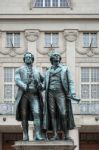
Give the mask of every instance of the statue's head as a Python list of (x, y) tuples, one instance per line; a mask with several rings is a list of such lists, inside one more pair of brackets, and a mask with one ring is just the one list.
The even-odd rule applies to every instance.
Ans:
[(61, 59), (61, 57), (60, 53), (55, 51), (56, 52), (52, 52), (50, 56), (50, 61), (52, 65), (56, 64), (56, 65), (60, 63)]
[(24, 63), (28, 64), (32, 64), (34, 61), (34, 55), (32, 53), (28, 52), (27, 51), (24, 55), (23, 59)]

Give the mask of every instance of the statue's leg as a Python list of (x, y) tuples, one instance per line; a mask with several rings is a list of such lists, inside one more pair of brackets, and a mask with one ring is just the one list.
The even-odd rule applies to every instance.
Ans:
[(23, 141), (28, 141), (29, 140), (28, 133), (28, 122), (25, 120), (22, 121), (23, 134)]
[(35, 135), (35, 140), (42, 140), (45, 138), (42, 138), (41, 127), (40, 114), (40, 106), (38, 96), (33, 96), (32, 94), (31, 99), (30, 106), (31, 104), (30, 108), (31, 106), (31, 111), (33, 115), (34, 119)]
[(56, 94), (57, 104), (61, 117), (62, 121), (62, 126), (64, 133), (64, 139), (68, 139), (69, 137), (68, 133), (69, 133), (67, 129), (67, 121), (68, 117), (67, 119), (66, 108), (66, 101), (65, 94), (62, 92), (59, 93), (59, 91), (57, 95)]
[(28, 141), (29, 140), (28, 131), (28, 117), (27, 119), (28, 111), (28, 97), (25, 93), (25, 96), (24, 94), (21, 100), (20, 106), (21, 112), (22, 125), (23, 133), (23, 141)]
[(53, 92), (49, 91), (48, 96), (48, 105), (51, 118), (52, 127), (53, 131), (53, 138), (52, 136), (51, 140), (57, 140), (58, 138), (57, 132), (56, 119), (56, 105), (54, 95), (55, 93), (52, 91)]

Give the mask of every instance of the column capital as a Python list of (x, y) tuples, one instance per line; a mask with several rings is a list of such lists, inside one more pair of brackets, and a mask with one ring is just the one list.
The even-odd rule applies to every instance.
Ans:
[(34, 28), (34, 30), (30, 29), (26, 29), (28, 30), (25, 30), (25, 36), (26, 40), (30, 42), (34, 42), (38, 39), (39, 35), (39, 30), (35, 30)]
[(77, 40), (78, 34), (78, 30), (64, 30), (64, 36), (65, 40), (70, 41), (68, 42), (73, 42)]

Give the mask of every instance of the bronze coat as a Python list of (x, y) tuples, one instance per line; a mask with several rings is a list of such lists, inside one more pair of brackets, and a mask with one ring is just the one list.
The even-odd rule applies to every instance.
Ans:
[[(66, 95), (66, 100), (67, 116), (67, 129), (73, 129), (75, 126), (73, 114), (72, 110), (71, 99), (67, 97), (70, 95), (74, 93), (75, 93), (75, 88), (74, 83), (72, 79), (71, 74), (67, 66), (59, 65), (60, 66), (59, 69), (61, 69), (61, 81), (65, 95)], [(50, 116), (48, 106), (48, 93), (49, 79), (51, 68), (46, 72), (45, 79), (45, 100), (44, 115), (44, 129), (50, 130), (51, 129), (50, 122), (51, 124), (50, 120)]]
[[(25, 65), (20, 68), (16, 70), (15, 79), (16, 85), (18, 86), (18, 90), (15, 98), (16, 102), (15, 100), (16, 112), (16, 120), (21, 121), (21, 117), (20, 106), (20, 101), (23, 94), (24, 90), (26, 90), (28, 80), (27, 82), (27, 66)], [(43, 102), (42, 95), (40, 91), (38, 91), (38, 93), (40, 104), (40, 108), (41, 120), (43, 117)], [(40, 73), (35, 69), (33, 67), (33, 74), (35, 78), (38, 82), (38, 83), (42, 82), (42, 78), (41, 80), (42, 77)], [(29, 110), (30, 112), (29, 113), (28, 120), (33, 121), (33, 119), (30, 109)]]

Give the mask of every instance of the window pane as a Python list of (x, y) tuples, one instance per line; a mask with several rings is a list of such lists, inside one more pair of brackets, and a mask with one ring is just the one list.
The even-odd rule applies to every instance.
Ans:
[(96, 47), (97, 46), (97, 42), (95, 41), (97, 41), (97, 37), (96, 33), (91, 33), (91, 35), (92, 47)]
[(81, 98), (84, 99), (89, 99), (89, 85), (81, 85)]
[(43, 7), (43, 0), (36, 0), (35, 7)]
[(13, 78), (13, 69), (11, 68), (4, 68), (4, 82), (12, 82)]
[(59, 39), (59, 37), (58, 33), (53, 33), (52, 36), (52, 42), (54, 47), (58, 47)]
[(50, 47), (51, 45), (51, 33), (45, 33), (45, 47)]
[(83, 36), (83, 46), (85, 47), (89, 47), (89, 33), (84, 33)]
[(95, 85), (91, 85), (91, 98), (94, 99), (99, 99), (99, 84)]
[(53, 7), (58, 7), (58, 0), (53, 0)]
[(58, 47), (59, 39), (59, 34), (57, 33), (45, 33), (45, 46), (47, 47), (51, 47), (51, 45), (54, 47)]
[(51, 5), (51, 0), (45, 0), (45, 7), (50, 7)]
[(69, 7), (70, 3), (69, 5), (69, 0), (60, 0), (60, 7)]
[(33, 7), (35, 4), (35, 7), (69, 7), (70, 3), (70, 0), (36, 0), (36, 3), (34, 0), (34, 4)]
[(12, 47), (13, 43), (13, 34), (12, 33), (8, 33), (6, 34), (7, 38), (7, 47)]
[(4, 85), (4, 99), (11, 99), (12, 97), (12, 85)]
[(91, 81), (94, 82), (99, 82), (99, 68), (92, 68), (91, 71)]
[(81, 68), (81, 82), (89, 82), (89, 68)]
[(20, 33), (15, 33), (14, 36), (14, 47), (20, 47)]

